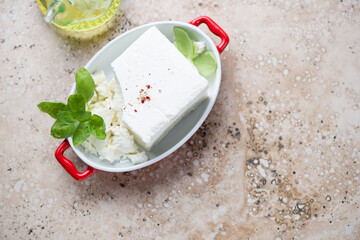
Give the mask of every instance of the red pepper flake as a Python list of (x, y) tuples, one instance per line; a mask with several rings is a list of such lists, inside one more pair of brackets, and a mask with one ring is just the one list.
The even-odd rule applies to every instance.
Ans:
[(138, 110), (134, 109), (135, 112), (138, 112), (136, 111)]
[(136, 99), (139, 99), (142, 104), (146, 103), (144, 102), (146, 101), (150, 101), (149, 93), (147, 89), (149, 89), (152, 87), (149, 85), (145, 85), (146, 89), (144, 90), (145, 89), (140, 89), (139, 94), (140, 92), (140, 96)]

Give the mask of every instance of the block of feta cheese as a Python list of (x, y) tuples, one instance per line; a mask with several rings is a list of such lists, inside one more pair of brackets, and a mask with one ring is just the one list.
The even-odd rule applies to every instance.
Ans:
[(187, 59), (182, 54), (156, 27), (151, 27), (133, 43), (115, 60), (111, 64), (121, 89), (123, 100), (123, 113), (122, 120), (134, 136), (136, 141), (147, 150), (163, 138), (176, 123), (189, 112), (194, 109), (204, 100), (208, 97), (207, 93), (208, 81), (203, 77), (199, 73), (193, 64)]

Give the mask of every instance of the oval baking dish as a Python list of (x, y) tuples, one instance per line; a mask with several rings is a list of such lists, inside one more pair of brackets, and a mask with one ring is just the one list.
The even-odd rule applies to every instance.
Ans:
[[(197, 130), (205, 120), (214, 105), (219, 89), (221, 81), (221, 64), (219, 55), (225, 48), (229, 42), (229, 38), (225, 32), (211, 19), (205, 16), (201, 16), (187, 23), (170, 21), (155, 22), (140, 26), (129, 31), (119, 36), (110, 42), (105, 46), (86, 64), (85, 68), (91, 73), (102, 70), (105, 72), (107, 79), (111, 79), (115, 76), (111, 67), (111, 63), (119, 56), (139, 37), (148, 29), (153, 26), (157, 27), (170, 41), (174, 41), (173, 32), (173, 27), (178, 26), (186, 29), (192, 39), (196, 41), (204, 41), (206, 49), (211, 51), (215, 54), (217, 65), (217, 72), (206, 78), (209, 82), (208, 89), (209, 98), (203, 102), (193, 111), (186, 116), (158, 143), (149, 151), (146, 152), (150, 160), (133, 166), (129, 161), (123, 161), (112, 163), (101, 160), (96, 156), (85, 151), (81, 145), (74, 147), (72, 142), (72, 138), (65, 139), (55, 151), (55, 157), (70, 175), (79, 181), (86, 179), (97, 171), (116, 172), (126, 172), (142, 168), (151, 165), (168, 156), (185, 143)], [(81, 160), (88, 165), (87, 169), (83, 172), (79, 172), (71, 161), (64, 157), (64, 153), (70, 146)], [(216, 46), (210, 38), (201, 30), (197, 26), (203, 23), (207, 25), (210, 31), (221, 38), (220, 44)], [(75, 93), (75, 83), (70, 93), (71, 94)]]

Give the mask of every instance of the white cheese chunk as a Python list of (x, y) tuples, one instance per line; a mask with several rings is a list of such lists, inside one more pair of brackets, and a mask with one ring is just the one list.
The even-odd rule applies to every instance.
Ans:
[(190, 111), (207, 98), (207, 89), (208, 83), (206, 79), (202, 77), (192, 63), (181, 54), (178, 50), (156, 27), (151, 27), (130, 46), (112, 63), (112, 67), (119, 82), (123, 99), (123, 113), (122, 120), (134, 136), (136, 141), (143, 147), (148, 150), (156, 143), (183, 117)]
[(112, 102), (110, 99), (106, 99), (106, 100), (101, 102), (97, 102), (93, 105), (93, 109), (90, 111), (94, 114), (101, 116), (104, 120), (106, 127), (106, 131), (108, 131), (112, 122), (113, 122), (114, 115), (114, 111), (112, 108)]
[(148, 158), (145, 152), (142, 152), (140, 153), (128, 155), (128, 157), (131, 161), (133, 164), (137, 164), (147, 161)]
[(202, 53), (203, 51), (204, 53), (205, 47), (205, 43), (201, 41), (197, 42), (194, 42), (194, 49), (195, 47), (194, 51), (195, 53), (194, 57)]
[(111, 128), (111, 132), (113, 133), (112, 144), (121, 152), (125, 154), (137, 153), (138, 151), (134, 141), (134, 137), (129, 133), (128, 129), (124, 126), (118, 126), (118, 125)]
[(95, 72), (93, 75), (92, 73), (92, 77), (94, 81), (96, 86), (100, 85), (100, 83), (108, 81), (107, 80), (105, 74), (103, 71), (99, 71)]

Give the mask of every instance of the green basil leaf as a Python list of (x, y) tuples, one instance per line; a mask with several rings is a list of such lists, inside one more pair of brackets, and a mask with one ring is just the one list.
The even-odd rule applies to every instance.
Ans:
[(99, 116), (95, 114), (93, 115), (92, 115), (89, 122), (90, 122), (90, 128), (91, 134), (95, 136), (97, 138), (101, 140), (104, 140), (106, 137), (106, 132), (105, 134), (106, 126), (104, 120)]
[(91, 75), (86, 69), (82, 67), (82, 68), (79, 69), (76, 74), (76, 90), (79, 94), (83, 95), (87, 103), (89, 101), (93, 96), (94, 95), (95, 83)]
[(70, 137), (73, 133), (75, 129), (75, 127), (73, 123), (65, 123), (59, 120), (56, 120), (51, 129), (51, 135), (52, 137), (60, 139)]
[(73, 135), (73, 138), (72, 138), (74, 146), (78, 146), (77, 145), (82, 143), (83, 142), (89, 137), (91, 133), (90, 134), (89, 122), (80, 122), (80, 123), (77, 127)]
[(67, 104), (69, 109), (73, 112), (85, 111), (85, 103), (86, 105), (85, 98), (83, 96), (77, 93), (69, 96), (68, 100), (68, 104)]
[(91, 112), (85, 111), (79, 111), (81, 112), (76, 112), (75, 115), (76, 120), (80, 121), (78, 122), (83, 122), (89, 120), (91, 116)]
[(176, 44), (176, 45), (178, 49), (186, 58), (191, 59), (193, 58), (194, 54), (194, 45), (188, 34), (181, 28), (179, 27), (175, 27), (173, 28)]
[(57, 119), (58, 119), (63, 122), (66, 123), (74, 123), (76, 120), (74, 115), (75, 114), (69, 111), (59, 111), (57, 114)]
[(57, 114), (60, 110), (61, 111), (67, 110), (67, 108), (66, 104), (59, 102), (41, 102), (41, 103), (37, 105), (40, 110), (45, 113), (48, 113), (52, 118), (57, 119)]
[(206, 77), (211, 75), (212, 74), (216, 71), (217, 65), (214, 53), (210, 51), (205, 51), (193, 59), (193, 62), (200, 74)]

